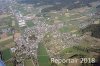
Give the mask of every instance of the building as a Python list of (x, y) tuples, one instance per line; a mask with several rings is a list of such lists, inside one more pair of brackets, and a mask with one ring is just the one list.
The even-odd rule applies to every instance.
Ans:
[(19, 24), (18, 22), (19, 26), (19, 27), (23, 27), (26, 26), (25, 20), (19, 20)]

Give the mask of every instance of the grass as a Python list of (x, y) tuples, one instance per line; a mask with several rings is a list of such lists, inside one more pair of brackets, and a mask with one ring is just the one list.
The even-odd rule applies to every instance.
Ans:
[[(70, 32), (74, 33), (78, 34), (79, 32), (78, 30), (77, 32), (78, 28), (74, 25), (69, 25), (69, 24), (66, 26), (64, 26), (59, 29), (60, 32), (63, 33)], [(74, 31), (75, 31), (76, 32), (74, 32)]]
[(10, 63), (6, 63), (6, 66), (13, 66), (13, 63), (9, 62)]
[(79, 46), (75, 46), (73, 47), (67, 48), (62, 51), (61, 53), (62, 55), (66, 55), (66, 53), (68, 57), (67, 58), (72, 56), (75, 55), (79, 55), (88, 56), (88, 52), (86, 48), (84, 47)]
[(5, 28), (11, 27), (12, 23), (12, 19), (13, 20), (11, 17), (13, 16), (9, 16), (5, 17), (1, 19), (0, 20), (0, 26), (2, 30), (3, 26)]
[(15, 26), (13, 26), (14, 29), (20, 31), (19, 25), (18, 24), (16, 19), (15, 21)]
[(38, 49), (38, 58), (39, 66), (50, 66), (50, 62), (49, 57), (45, 48), (42, 43), (40, 43)]
[(3, 50), (3, 60), (5, 61), (9, 60), (12, 56), (10, 50), (11, 49), (7, 49)]
[(15, 46), (15, 44), (13, 40), (13, 37), (11, 36), (5, 39), (1, 39), (0, 42), (0, 49), (4, 50), (5, 49), (10, 48), (14, 46)]
[(11, 43), (12, 41), (13, 43), (13, 38), (12, 37), (6, 40), (0, 40), (0, 47), (2, 47), (6, 45)]
[(60, 27), (60, 32), (65, 33), (65, 32), (69, 32), (69, 28), (67, 27), (62, 27), (61, 29)]
[(7, 32), (9, 33), (6, 35), (11, 36), (14, 34), (12, 32)]
[(4, 15), (0, 15), (0, 19), (11, 16), (7, 14), (2, 14)]
[(80, 14), (75, 14), (70, 16), (69, 18), (72, 19), (78, 18), (83, 16), (83, 15), (79, 13)]
[(17, 22), (13, 21), (12, 22), (12, 26), (13, 26), (17, 25), (15, 23)]
[(67, 22), (81, 17), (84, 15), (81, 14), (75, 14), (71, 15), (68, 16), (64, 15), (59, 16), (59, 20), (64, 21), (62, 22)]
[(34, 66), (31, 59), (27, 60), (25, 60), (24, 63), (25, 66)]
[(59, 20), (63, 21), (64, 22), (68, 21), (69, 20), (71, 19), (69, 18), (64, 15), (61, 16), (59, 16)]
[(12, 24), (12, 20), (14, 20), (10, 17), (12, 16), (8, 16), (4, 18), (0, 21), (3, 21), (2, 25), (6, 25), (11, 26)]
[(27, 22), (26, 23), (28, 27), (33, 27), (34, 25), (35, 24), (31, 21), (29, 21)]
[(54, 20), (50, 19), (45, 21), (47, 22), (46, 23), (49, 25), (53, 25), (54, 24)]
[(45, 47), (44, 48), (43, 44), (39, 44), (39, 50), (38, 48), (39, 54), (40, 55), (47, 55), (47, 53)]

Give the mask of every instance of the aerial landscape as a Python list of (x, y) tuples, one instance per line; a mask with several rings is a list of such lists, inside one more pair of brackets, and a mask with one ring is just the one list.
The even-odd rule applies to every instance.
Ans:
[(100, 0), (0, 0), (0, 66), (100, 66)]

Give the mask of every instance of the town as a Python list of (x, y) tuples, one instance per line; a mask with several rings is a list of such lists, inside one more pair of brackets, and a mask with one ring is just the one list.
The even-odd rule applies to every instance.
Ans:
[[(75, 58), (79, 59), (80, 58), (98, 58), (100, 54), (100, 47), (99, 42), (100, 44), (100, 40), (98, 37), (97, 39), (97, 34), (95, 35), (96, 30), (99, 31), (100, 18), (99, 15), (100, 17), (99, 11), (100, 13), (100, 1), (98, 0), (92, 2), (91, 0), (89, 3), (85, 3), (78, 0), (70, 4), (73, 4), (69, 7), (62, 7), (65, 6), (60, 4), (63, 2), (58, 2), (54, 3), (57, 5), (52, 4), (50, 4), (42, 5), (41, 7), (42, 1), (39, 3), (38, 2), (34, 4), (34, 3), (31, 2), (31, 3), (24, 2), (24, 0), (20, 1), (21, 0), (15, 1), (17, 0), (0, 0), (0, 25), (0, 58), (1, 56), (0, 64), (4, 61), (3, 65), (10, 66), (79, 66), (82, 64), (78, 63), (74, 63), (74, 65), (70, 63), (66, 64), (67, 63), (63, 64), (63, 63), (58, 64), (50, 62), (51, 61), (50, 58), (64, 59)], [(62, 8), (58, 7), (60, 8), (53, 9), (58, 5), (61, 5)], [(93, 63), (87, 65), (88, 66), (95, 66), (92, 64)], [(77, 5), (78, 4), (82, 7), (77, 7)], [(94, 27), (90, 26), (93, 25)], [(83, 64), (86, 65), (85, 63)]]

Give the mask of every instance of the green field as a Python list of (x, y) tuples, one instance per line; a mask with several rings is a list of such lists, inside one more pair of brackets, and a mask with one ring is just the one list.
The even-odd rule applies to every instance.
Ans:
[(24, 63), (25, 66), (34, 66), (31, 59), (27, 60), (25, 60)]
[(3, 50), (3, 60), (5, 61), (9, 60), (12, 56), (10, 50), (11, 49), (7, 49)]
[(0, 24), (1, 22), (0, 26), (4, 26), (7, 25), (10, 27), (12, 26), (12, 20), (15, 20), (11, 18), (13, 17), (12, 16), (8, 16), (6, 17), (1, 19)]
[(8, 62), (7, 64), (6, 62), (6, 66), (13, 66), (13, 63), (12, 62)]
[(87, 48), (80, 46), (75, 46), (68, 48), (65, 49), (60, 53), (65, 57), (63, 58), (67, 58), (75, 55), (79, 55), (80, 56), (81, 55), (87, 57), (90, 55), (88, 54), (89, 52)]
[(0, 47), (4, 47), (6, 45), (11, 43), (12, 41), (13, 43), (13, 38), (11, 37), (5, 40), (0, 40)]
[(28, 27), (33, 27), (34, 25), (34, 23), (30, 20), (27, 22), (26, 23)]
[(58, 30), (62, 33), (64, 33), (72, 31), (72, 30), (76, 30), (77, 29), (73, 27), (75, 26), (67, 26), (69, 27), (65, 26), (61, 28)]
[(39, 66), (50, 66), (50, 62), (49, 57), (45, 48), (42, 43), (40, 43), (38, 49), (38, 58)]
[(66, 27), (62, 27), (61, 29), (60, 27), (60, 32), (65, 33), (65, 32), (69, 32), (69, 29)]

